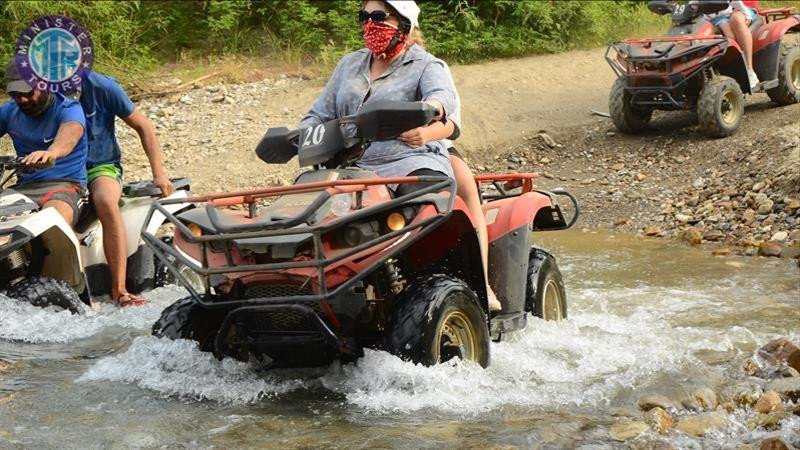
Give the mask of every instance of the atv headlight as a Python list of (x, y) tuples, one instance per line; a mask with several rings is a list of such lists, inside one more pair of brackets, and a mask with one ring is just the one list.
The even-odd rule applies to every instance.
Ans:
[(4, 246), (9, 243), (12, 239), (12, 234), (7, 234), (5, 235), (0, 235), (0, 247)]

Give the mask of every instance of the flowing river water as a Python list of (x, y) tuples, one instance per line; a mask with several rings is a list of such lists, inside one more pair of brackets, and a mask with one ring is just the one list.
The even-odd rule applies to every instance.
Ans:
[[(151, 305), (123, 310), (107, 305), (85, 317), (40, 310), (0, 296), (0, 448), (459, 448), (470, 447), (577, 448), (592, 449), (631, 445), (612, 440), (608, 428), (622, 416), (637, 417), (636, 402), (643, 394), (658, 393), (676, 399), (703, 385), (719, 391), (742, 376), (737, 366), (770, 339), (781, 336), (800, 340), (800, 272), (795, 261), (711, 256), (708, 251), (627, 235), (570, 231), (536, 236), (557, 256), (567, 287), (569, 320), (561, 322), (530, 321), (526, 329), (491, 347), (493, 361), (487, 370), (460, 361), (429, 368), (409, 364), (383, 352), (369, 351), (358, 364), (309, 370), (260, 371), (234, 360), (219, 361), (197, 350), (191, 342), (158, 340), (148, 334), (162, 309), (185, 294), (175, 286), (150, 292)], [(664, 436), (648, 431), (632, 442), (648, 446), (664, 440), (677, 448), (735, 448), (741, 442), (758, 443), (762, 437), (776, 435), (795, 442), (800, 438), (800, 416), (786, 420), (779, 432), (751, 431), (743, 423), (745, 411), (733, 411), (726, 427), (698, 439), (673, 430)]]

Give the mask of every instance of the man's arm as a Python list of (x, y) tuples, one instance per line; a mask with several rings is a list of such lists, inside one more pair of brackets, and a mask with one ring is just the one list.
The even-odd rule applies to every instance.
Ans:
[(154, 185), (160, 188), (163, 196), (171, 195), (174, 191), (173, 187), (165, 173), (159, 142), (152, 124), (138, 109), (134, 109), (133, 113), (122, 120), (138, 134), (143, 148), (149, 161), (152, 172)]
[(46, 164), (59, 158), (62, 158), (70, 154), (75, 148), (84, 134), (84, 128), (79, 122), (70, 121), (61, 123), (53, 142), (46, 151), (35, 151), (27, 155), (22, 161), (25, 164)]

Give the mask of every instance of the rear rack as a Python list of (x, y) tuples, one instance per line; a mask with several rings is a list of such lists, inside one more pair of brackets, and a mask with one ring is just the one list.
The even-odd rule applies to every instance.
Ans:
[[(205, 268), (179, 250), (169, 245), (145, 229), (141, 237), (195, 300), (207, 307), (220, 307), (229, 308), (279, 303), (289, 301), (319, 301), (345, 292), (390, 258), (400, 253), (414, 242), (434, 229), (436, 225), (447, 219), (453, 208), (456, 188), (454, 180), (448, 177), (420, 176), (385, 178), (342, 180), (308, 183), (288, 186), (157, 201), (152, 206), (144, 223), (149, 223), (153, 214), (160, 214), (180, 232), (186, 241), (200, 244), (203, 252), (213, 243), (220, 243), (224, 246), (227, 265), (215, 268)], [(234, 300), (227, 301), (223, 304), (207, 301), (191, 285), (175, 266), (176, 261), (205, 276), (256, 271), (271, 272), (288, 269), (311, 267), (316, 268), (319, 290), (317, 294)], [(369, 240), (334, 256), (325, 256), (322, 235), (348, 223), (364, 219), (414, 202), (434, 204), (437, 214), (416, 223)], [(272, 236), (283, 236), (309, 233), (312, 237), (314, 258), (307, 260), (253, 264), (237, 266), (233, 264), (232, 245), (234, 240)], [(271, 223), (258, 223), (232, 226), (221, 223), (216, 208), (222, 206), (246, 205), (254, 218), (258, 200), (283, 195), (322, 191), (323, 194), (296, 217)], [(415, 192), (355, 211), (326, 223), (311, 225), (305, 223), (326, 200), (337, 194), (365, 191), (370, 185), (432, 183)], [(326, 283), (325, 268), (374, 246), (408, 234), (419, 229), (414, 239), (401, 238), (384, 251), (383, 256), (364, 270), (331, 290)], [(204, 204), (209, 217), (217, 231), (196, 237), (187, 226), (164, 206), (176, 203)], [(444, 191), (448, 193), (447, 198), (441, 195)]]

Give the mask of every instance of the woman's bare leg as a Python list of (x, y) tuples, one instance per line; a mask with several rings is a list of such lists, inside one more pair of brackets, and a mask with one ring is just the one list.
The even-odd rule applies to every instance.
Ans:
[(753, 45), (752, 36), (748, 26), (749, 21), (743, 13), (739, 11), (735, 11), (731, 16), (730, 21), (730, 27), (735, 37), (735, 39), (742, 49), (748, 69), (752, 69), (752, 55)]
[(457, 193), (465, 202), (474, 221), (478, 235), (482, 258), (490, 310), (501, 310), (501, 305), (490, 285), (488, 279), (488, 233), (484, 215), (480, 202), (480, 198), (473, 174), (465, 162), (460, 157), (450, 156), (451, 164), (452, 164), (457, 185)]

